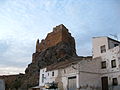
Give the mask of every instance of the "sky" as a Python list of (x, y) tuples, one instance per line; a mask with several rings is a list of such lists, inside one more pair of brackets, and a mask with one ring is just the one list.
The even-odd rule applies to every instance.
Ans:
[(39, 37), (40, 40), (45, 38), (47, 34), (48, 33), (52, 31), (53, 27), (54, 27), (60, 24), (64, 24), (69, 30), (69, 31), (75, 39), (76, 41), (76, 46), (77, 54), (80, 56), (85, 56), (92, 55), (92, 37), (103, 36), (108, 36), (112, 38), (115, 38), (112, 36), (110, 36), (110, 34), (117, 35), (119, 40), (120, 40), (120, 0), (0, 0), (0, 75), (24, 73), (24, 71), (28, 64), (30, 64), (32, 60), (32, 55), (35, 51), (35, 47), (36, 41)]

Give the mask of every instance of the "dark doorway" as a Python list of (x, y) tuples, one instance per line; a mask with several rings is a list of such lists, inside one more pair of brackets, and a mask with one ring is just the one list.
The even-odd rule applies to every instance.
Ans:
[(102, 86), (102, 90), (108, 90), (108, 77), (103, 77), (101, 78)]

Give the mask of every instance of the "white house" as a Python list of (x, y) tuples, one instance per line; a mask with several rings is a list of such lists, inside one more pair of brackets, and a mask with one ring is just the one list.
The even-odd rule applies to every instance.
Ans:
[(112, 39), (108, 37), (94, 37), (93, 40), (93, 59), (98, 58), (99, 58), (99, 59), (101, 62), (101, 71), (100, 69), (101, 74), (101, 78), (102, 90), (120, 90), (120, 42), (116, 40)]
[(47, 66), (49, 67), (46, 67), (42, 69), (40, 69), (40, 73), (39, 86), (43, 87), (44, 89), (45, 87), (45, 85), (48, 84), (57, 83), (56, 80), (59, 75), (58, 74), (58, 70), (57, 69), (53, 70), (50, 70), (50, 67), (52, 66)]
[(99, 62), (99, 60), (92, 60), (92, 58), (90, 57), (84, 57), (82, 58), (78, 58), (78, 60), (71, 62), (71, 64), (66, 67), (62, 69), (61, 68), (62, 82), (64, 83), (63, 85), (63, 89), (61, 90), (101, 90), (100, 77), (99, 68), (100, 64), (98, 64)]
[(5, 90), (5, 85), (4, 80), (0, 80), (0, 90)]
[[(100, 68), (100, 64), (99, 60), (95, 60), (91, 60), (93, 59), (90, 57), (80, 57), (76, 58), (71, 58), (71, 60), (68, 60), (55, 64), (49, 66), (40, 70), (40, 86), (44, 86), (46, 82), (47, 83), (51, 83), (53, 82), (58, 83), (58, 89), (61, 90), (94, 90), (92, 89), (97, 90), (101, 90), (100, 78), (100, 74), (99, 72)], [(98, 66), (97, 62), (98, 61), (99, 65)], [(54, 71), (54, 76), (53, 74)]]

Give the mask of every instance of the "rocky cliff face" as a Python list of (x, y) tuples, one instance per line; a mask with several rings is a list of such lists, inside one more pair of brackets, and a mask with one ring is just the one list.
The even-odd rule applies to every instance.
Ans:
[(49, 33), (46, 38), (39, 43), (39, 40), (37, 40), (36, 47), (36, 51), (37, 52), (33, 53), (32, 58), (32, 63), (28, 65), (28, 66), (25, 71), (25, 75), (24, 76), (20, 78), (15, 78), (17, 79), (13, 82), (20, 81), (19, 89), (20, 87), (22, 90), (26, 90), (31, 87), (36, 86), (38, 85), (39, 81), (39, 72), (40, 68), (42, 68), (54, 63), (59, 63), (57, 62), (64, 61), (66, 59), (73, 57), (74, 57), (78, 56), (76, 54), (75, 44), (75, 40), (74, 39), (68, 31), (68, 29), (63, 25), (58, 25), (60, 26), (56, 26), (53, 30), (53, 32)]
[[(73, 53), (74, 51), (74, 55), (76, 51), (75, 48), (75, 41), (73, 37), (72, 38), (71, 33), (69, 33), (67, 28), (62, 24), (61, 25), (54, 27), (52, 32), (50, 34), (49, 32), (45, 39), (42, 39), (40, 43), (39, 44), (39, 39), (37, 40), (36, 47), (36, 51), (33, 55), (33, 62), (37, 59), (34, 59), (35, 56), (36, 58), (36, 54), (37, 53), (40, 52), (41, 52), (49, 48), (50, 47), (56, 46), (58, 44), (62, 42), (67, 43), (69, 44), (69, 48), (70, 48)], [(62, 50), (64, 48), (62, 45)]]

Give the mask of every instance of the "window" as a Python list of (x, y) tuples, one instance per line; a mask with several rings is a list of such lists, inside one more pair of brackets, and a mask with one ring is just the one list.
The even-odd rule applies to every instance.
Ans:
[(52, 72), (52, 76), (54, 76), (54, 72)]
[(117, 78), (113, 78), (112, 81), (113, 86), (119, 85), (118, 84)]
[(106, 68), (106, 61), (102, 61), (101, 64), (101, 68), (104, 69)]
[(106, 51), (105, 45), (104, 45), (100, 47), (101, 51), (101, 53), (107, 52)]
[(48, 75), (49, 77), (49, 72)]
[(44, 81), (44, 74), (42, 74), (42, 84)]
[(116, 60), (115, 59), (111, 61), (111, 65), (113, 69), (114, 68), (116, 67)]
[(118, 44), (114, 44), (114, 47), (118, 46)]

